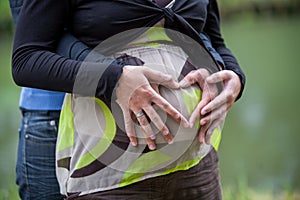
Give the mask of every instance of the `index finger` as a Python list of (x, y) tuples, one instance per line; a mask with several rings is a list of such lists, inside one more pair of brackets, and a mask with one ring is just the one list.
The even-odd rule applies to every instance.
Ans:
[(160, 95), (156, 94), (153, 98), (153, 103), (154, 103), (161, 108), (161, 109), (167, 113), (175, 120), (179, 123), (182, 123), (184, 127), (188, 128), (190, 125), (187, 119), (179, 112), (167, 101), (162, 97)]
[(152, 68), (146, 67), (144, 69), (144, 74), (147, 78), (150, 83), (152, 83), (166, 86), (170, 88), (176, 89), (179, 88), (179, 84), (171, 75), (165, 74), (159, 71), (151, 69)]
[(230, 75), (227, 70), (223, 70), (212, 74), (208, 77), (207, 77), (206, 81), (210, 84), (221, 82), (229, 78), (230, 76)]
[(221, 106), (221, 105), (226, 103), (227, 101), (226, 95), (224, 93), (224, 91), (222, 92), (215, 98), (211, 101), (205, 106), (203, 108), (201, 111), (201, 114), (204, 115)]

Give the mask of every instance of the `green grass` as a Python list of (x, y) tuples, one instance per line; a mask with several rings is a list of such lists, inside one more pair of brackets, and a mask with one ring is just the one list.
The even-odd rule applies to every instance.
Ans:
[(0, 189), (0, 200), (16, 200), (20, 199), (18, 195), (17, 188), (17, 186), (13, 183), (9, 183), (11, 184), (7, 186), (7, 188)]
[(16, 154), (18, 135), (18, 128), (20, 121), (20, 113), (18, 107), (19, 94), (20, 90), (13, 82), (11, 75), (11, 57), (12, 39), (11, 35), (2, 34), (0, 40), (0, 92), (1, 96), (0, 101), (0, 125), (1, 129), (0, 134), (0, 194), (0, 200), (13, 200), (18, 199), (17, 190), (16, 186), (14, 182), (15, 178), (15, 168)]

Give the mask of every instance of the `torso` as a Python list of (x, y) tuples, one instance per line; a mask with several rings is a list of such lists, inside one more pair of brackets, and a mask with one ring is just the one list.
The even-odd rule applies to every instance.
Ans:
[[(71, 30), (74, 35), (90, 46), (95, 46), (104, 40), (111, 36), (126, 30), (148, 26), (153, 26), (156, 20), (155, 19), (163, 14), (162, 10), (152, 2), (148, 0), (117, 0), (113, 1), (103, 0), (72, 0), (72, 19)], [(197, 1), (193, 1), (193, 5), (189, 6), (182, 6), (181, 3), (185, 1), (175, 1), (173, 8), (174, 12), (181, 16), (193, 26), (193, 28), (199, 32), (202, 30), (205, 23), (207, 11), (208, 0), (201, 0)]]

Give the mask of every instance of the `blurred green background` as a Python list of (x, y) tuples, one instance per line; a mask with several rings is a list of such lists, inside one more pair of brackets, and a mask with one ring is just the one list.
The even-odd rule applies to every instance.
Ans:
[[(225, 200), (261, 199), (265, 200), (282, 199), (293, 200), (300, 199), (300, 158), (298, 154), (300, 150), (300, 125), (299, 121), (300, 105), (300, 92), (299, 88), (300, 58), (299, 50), (300, 44), (300, 6), (298, 0), (254, 0), (250, 1), (234, 0), (221, 0), (220, 5), (222, 17), (222, 31), (227, 45), (235, 54), (247, 77), (247, 82), (243, 97), (234, 106), (230, 112), (225, 124), (220, 150), (220, 164), (224, 196)], [(15, 174), (16, 153), (18, 138), (18, 127), (20, 123), (20, 114), (18, 108), (18, 100), (20, 89), (12, 81), (10, 68), (11, 62), (11, 50), (14, 30), (7, 0), (0, 0), (0, 105), (0, 199), (18, 199), (17, 190), (14, 182)]]

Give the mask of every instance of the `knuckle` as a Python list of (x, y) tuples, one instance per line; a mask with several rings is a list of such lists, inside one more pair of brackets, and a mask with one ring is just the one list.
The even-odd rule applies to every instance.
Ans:
[(207, 90), (207, 98), (211, 99), (210, 100), (214, 99), (217, 95), (217, 94), (214, 89), (213, 91), (212, 89), (208, 87), (206, 88)]
[(139, 96), (138, 92), (133, 93), (135, 94), (130, 95), (129, 100), (129, 102), (133, 102), (134, 103), (140, 100), (140, 94)]
[(194, 78), (191, 74), (190, 76), (187, 76), (186, 79), (187, 82), (193, 82)]
[(220, 118), (223, 114), (224, 112), (221, 110), (217, 113), (216, 118)]
[(201, 69), (199, 71), (198, 69), (195, 73), (195, 75), (197, 78), (201, 78), (203, 76), (202, 73), (203, 73)]
[(225, 72), (224, 70), (224, 75), (226, 75), (228, 77), (233, 77), (235, 74), (236, 73), (230, 70), (226, 70)]
[(231, 92), (227, 91), (223, 92), (225, 93), (225, 96), (227, 100), (232, 101), (234, 98), (234, 94)]
[(166, 103), (164, 102), (162, 103), (162, 107), (164, 110), (168, 110), (169, 109), (169, 105)]
[[(145, 87), (145, 89), (144, 87), (142, 91), (146, 98), (152, 98), (156, 95), (155, 94), (152, 89), (151, 89), (147, 87)], [(140, 100), (144, 99), (145, 98), (140, 98)]]
[(201, 76), (205, 75), (203, 76), (209, 76), (210, 74), (208, 70), (204, 68), (202, 68), (198, 70)]
[(209, 137), (211, 136), (213, 132), (213, 128), (211, 128), (207, 130), (206, 136)]
[(148, 99), (149, 98), (153, 97), (153, 93), (151, 91), (147, 90), (145, 90), (145, 95)]
[(152, 121), (157, 122), (161, 121), (160, 120), (159, 116), (155, 115), (152, 117)]
[(126, 128), (131, 128), (131, 123), (132, 123), (130, 119), (128, 121), (128, 119), (124, 121), (124, 124)]
[(141, 126), (146, 126), (148, 123), (148, 119), (147, 121), (146, 117), (143, 116), (139, 118), (139, 122)]
[(141, 70), (142, 73), (147, 74), (151, 73), (152, 72), (149, 67), (142, 67)]

